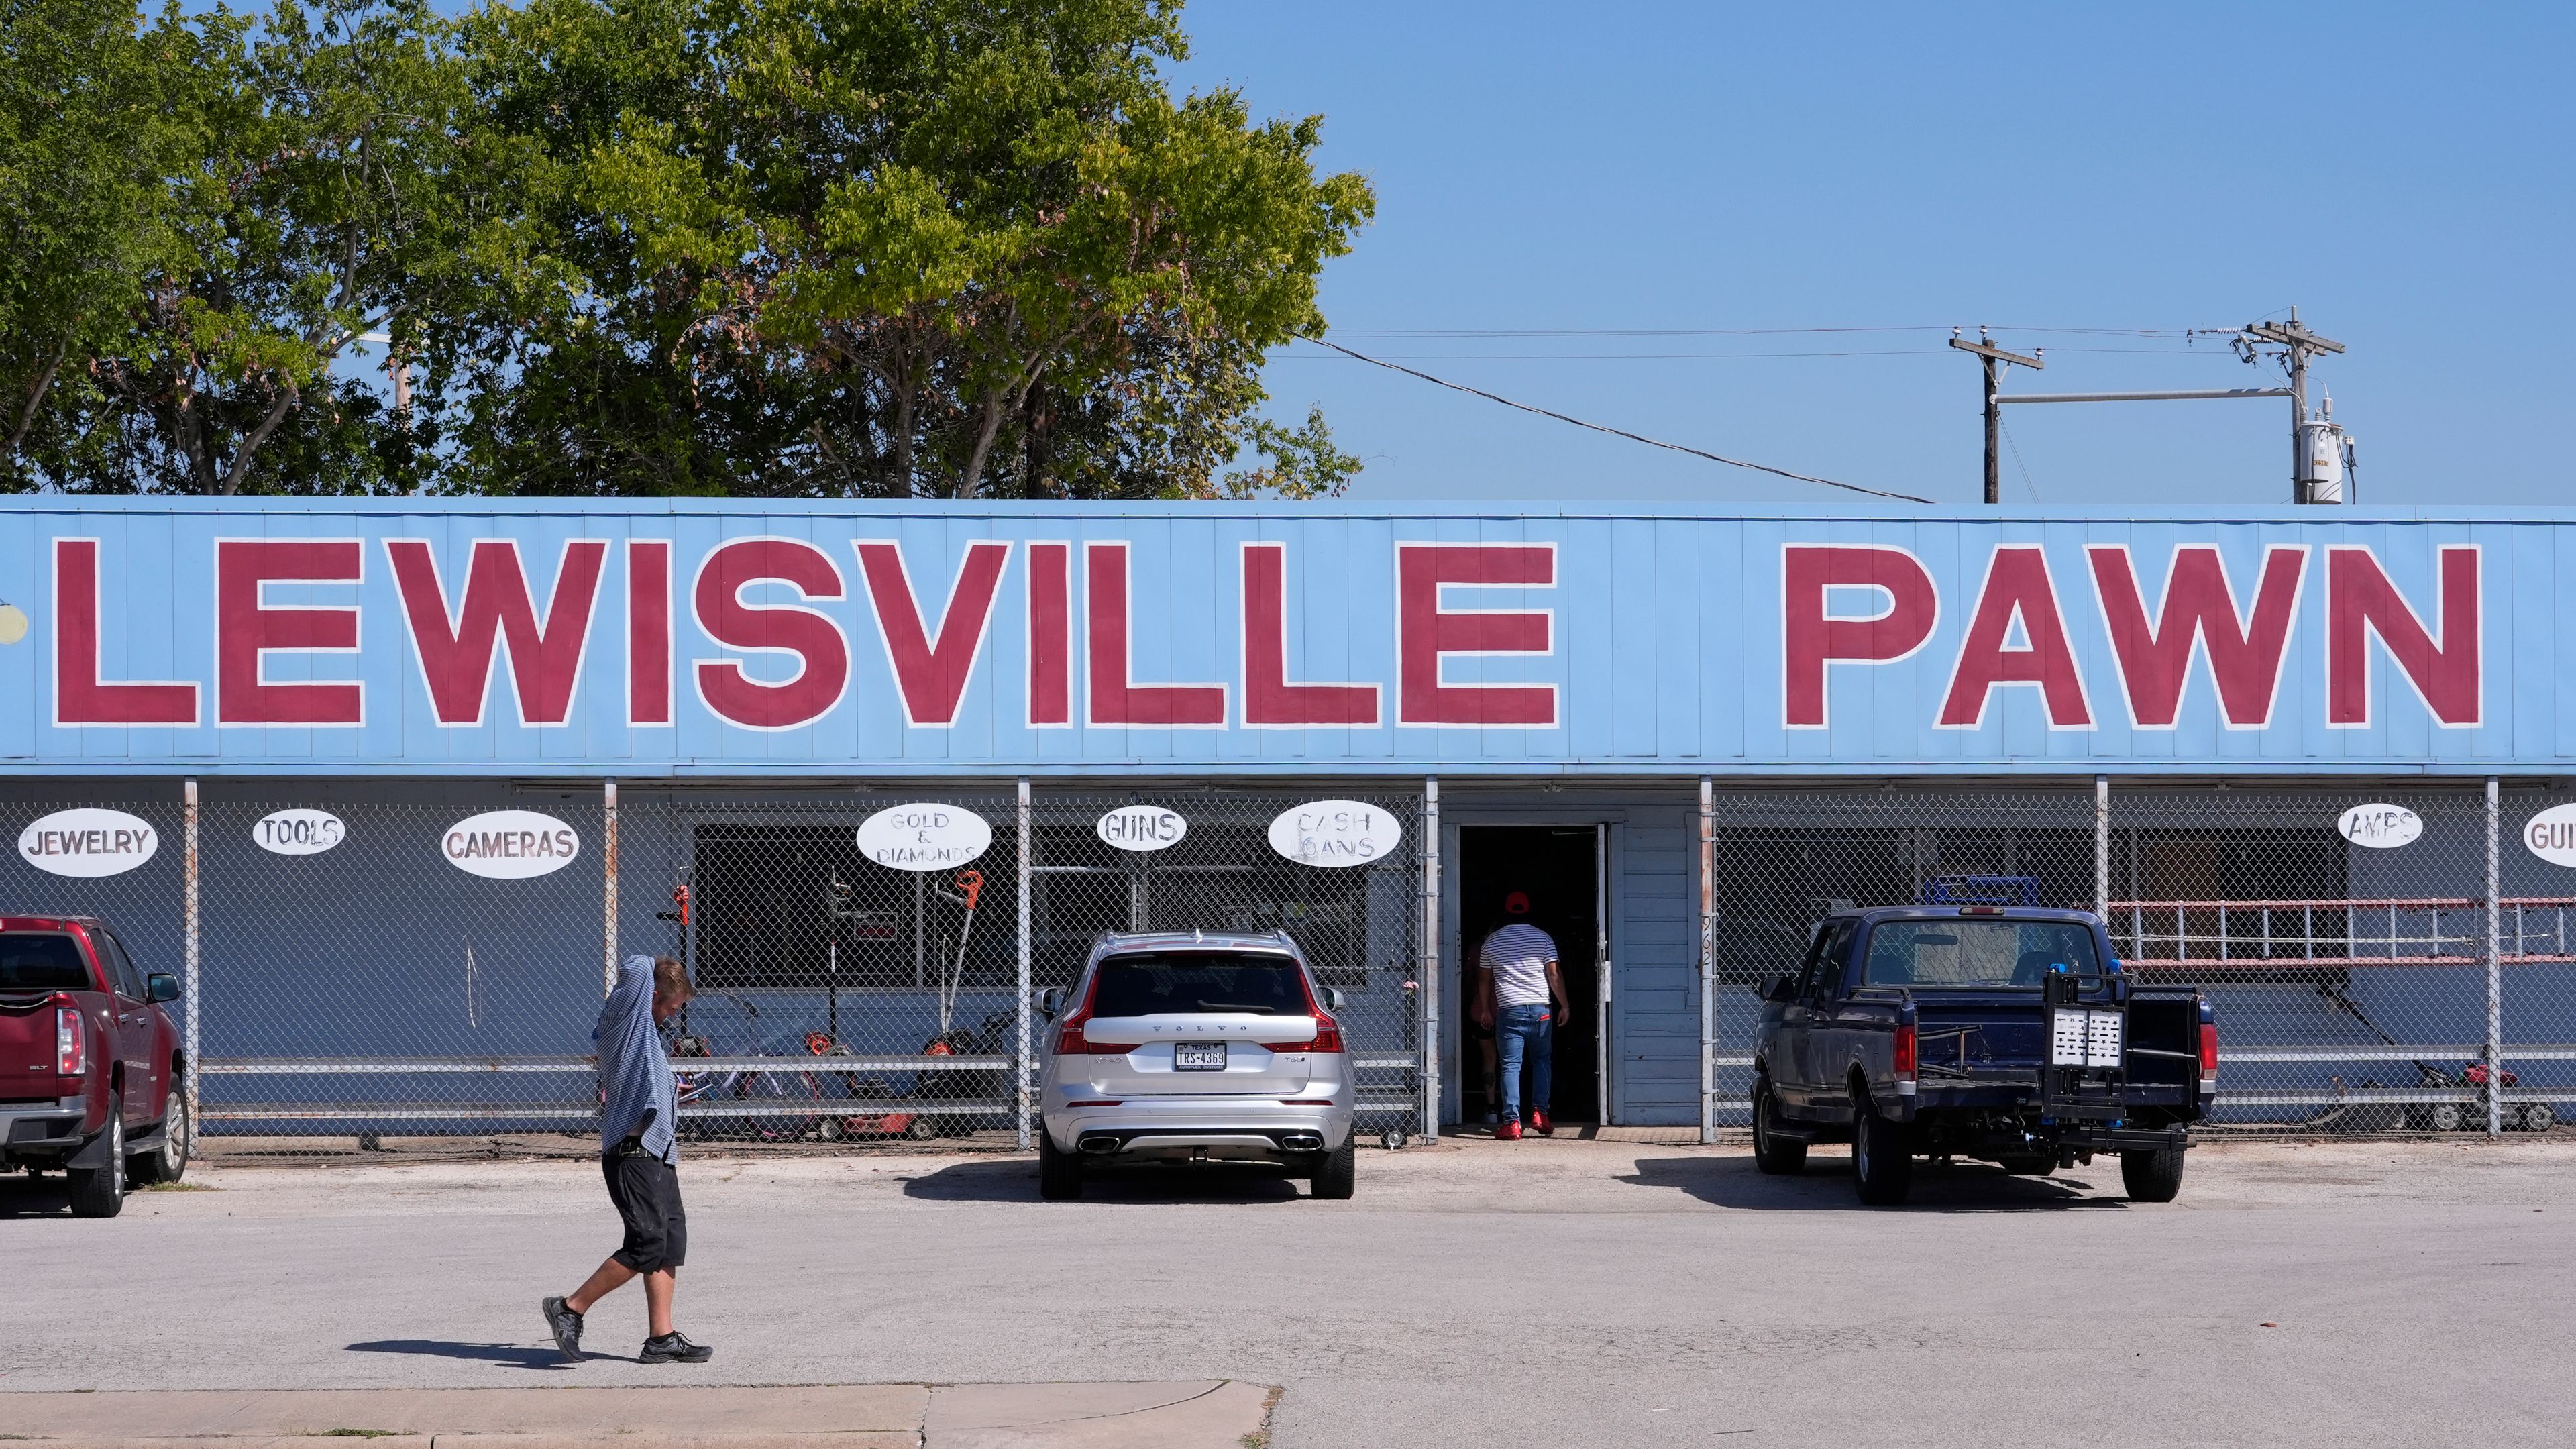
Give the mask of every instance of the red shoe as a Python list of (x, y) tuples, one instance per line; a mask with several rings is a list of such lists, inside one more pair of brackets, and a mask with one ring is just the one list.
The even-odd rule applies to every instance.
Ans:
[(1553, 1136), (1553, 1126), (1546, 1111), (1535, 1109), (1530, 1114), (1530, 1129), (1541, 1136)]
[(1501, 1141), (1519, 1141), (1523, 1135), (1520, 1123), (1516, 1120), (1510, 1120), (1500, 1124), (1495, 1133), (1495, 1139)]

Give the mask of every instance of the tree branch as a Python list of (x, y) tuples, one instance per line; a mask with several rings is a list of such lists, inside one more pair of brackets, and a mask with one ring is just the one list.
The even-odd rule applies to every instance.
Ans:
[(40, 373), (30, 391), (15, 428), (7, 444), (6, 453), (14, 458), (31, 428), (42, 399), (47, 393), (70, 344), (72, 333), (67, 329), (62, 342)]
[(300, 392), (291, 379), (286, 382), (260, 423), (240, 444), (226, 469), (221, 488), (223, 496), (236, 496), (251, 473), (255, 453), (282, 420), (286, 412), (300, 404)]

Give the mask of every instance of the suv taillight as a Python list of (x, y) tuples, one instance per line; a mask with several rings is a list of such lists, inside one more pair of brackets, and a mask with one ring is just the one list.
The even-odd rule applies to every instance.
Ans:
[(86, 1070), (86, 1036), (81, 1012), (75, 1007), (62, 1007), (57, 1010), (56, 1025), (57, 1075), (78, 1075)]
[(1911, 1023), (1899, 1025), (1896, 1029), (1894, 1043), (1894, 1074), (1900, 1080), (1914, 1080), (1917, 1075), (1917, 1028)]
[(1268, 1051), (1276, 1053), (1299, 1052), (1328, 1053), (1343, 1053), (1346, 1049), (1336, 1020), (1319, 1009), (1314, 1012), (1315, 1035), (1306, 1041), (1265, 1044)]
[[(1092, 997), (1087, 993), (1082, 1003), (1066, 1014), (1059, 1024), (1054, 1050), (1058, 1055), (1124, 1055), (1134, 1050), (1136, 1044), (1096, 1042), (1089, 1040), (1084, 1029), (1092, 1016)], [(1096, 980), (1091, 990), (1097, 992)]]
[(2200, 1025), (2199, 1044), (2199, 1062), (2200, 1076), (2206, 1081), (2214, 1081), (2218, 1073), (2218, 1030), (2214, 1023), (2205, 1022)]

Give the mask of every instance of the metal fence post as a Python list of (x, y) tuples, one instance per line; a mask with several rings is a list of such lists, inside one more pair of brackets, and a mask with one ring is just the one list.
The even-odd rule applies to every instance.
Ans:
[(1439, 997), (1440, 853), (1439, 788), (1436, 776), (1424, 780), (1422, 824), (1422, 935), (1418, 973), (1420, 1013), (1421, 1140), (1436, 1143), (1441, 1112), (1440, 1074)]
[(1716, 1094), (1717, 1018), (1715, 1008), (1714, 924), (1715, 913), (1713, 779), (1703, 776), (1699, 782), (1699, 829), (1698, 874), (1699, 888), (1700, 1084), (1699, 1142), (1704, 1145), (1716, 1143)]
[(197, 781), (191, 778), (184, 783), (184, 904), (185, 1042), (186, 1070), (183, 1084), (189, 1140), (184, 1146), (189, 1156), (196, 1156), (195, 1144), (200, 1116), (200, 1001), (199, 790)]
[(618, 973), (619, 859), (619, 821), (618, 788), (614, 779), (604, 782), (603, 862), (604, 884), (603, 914), (604, 920), (604, 996), (614, 991)]
[(2110, 783), (2108, 775), (2096, 775), (2094, 783), (2094, 841), (2095, 911), (2108, 927), (2108, 902), (2110, 891)]
[(2485, 960), (2487, 979), (2486, 1075), (2487, 1131), (2491, 1137), (2500, 1135), (2502, 1128), (2503, 1061), (2501, 1051), (2500, 907), (2500, 804), (2499, 779), (2491, 776), (2485, 782), (2486, 832), (2486, 907)]
[(1027, 1151), (1032, 1145), (1031, 1081), (1032, 1011), (1032, 935), (1033, 921), (1032, 878), (1034, 838), (1031, 826), (1031, 783), (1026, 777), (1017, 781), (1016, 817), (1018, 834), (1016, 967), (1017, 971), (1017, 1043), (1015, 1055), (1017, 1149)]

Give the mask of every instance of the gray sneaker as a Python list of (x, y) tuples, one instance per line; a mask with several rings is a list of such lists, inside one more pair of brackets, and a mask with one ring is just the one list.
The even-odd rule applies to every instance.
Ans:
[(580, 1344), (584, 1321), (582, 1315), (569, 1309), (563, 1297), (548, 1297), (541, 1300), (541, 1309), (557, 1347), (568, 1360), (578, 1361), (581, 1357)]
[(714, 1351), (711, 1347), (694, 1343), (675, 1330), (670, 1334), (646, 1339), (639, 1355), (639, 1361), (645, 1363), (680, 1362), (687, 1363), (701, 1363), (710, 1360)]

